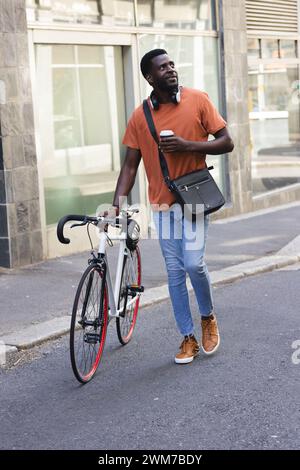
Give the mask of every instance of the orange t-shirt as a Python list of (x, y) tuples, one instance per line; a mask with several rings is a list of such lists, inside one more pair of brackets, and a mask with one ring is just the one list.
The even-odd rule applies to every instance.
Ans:
[[(225, 127), (226, 123), (214, 106), (206, 93), (197, 90), (183, 87), (181, 91), (181, 102), (177, 105), (172, 103), (160, 104), (159, 109), (155, 111), (151, 108), (153, 119), (158, 137), (162, 129), (171, 129), (175, 135), (191, 141), (207, 141), (209, 134), (213, 134)], [(150, 132), (145, 118), (142, 104), (133, 113), (129, 121), (123, 140), (123, 144), (130, 148), (139, 149), (141, 152), (149, 184), (148, 193), (151, 205), (174, 204), (175, 196), (169, 190), (164, 181), (160, 165), (157, 145)], [(164, 153), (166, 159), (171, 180), (192, 171), (206, 167), (205, 159), (207, 155), (202, 155), (198, 152)]]

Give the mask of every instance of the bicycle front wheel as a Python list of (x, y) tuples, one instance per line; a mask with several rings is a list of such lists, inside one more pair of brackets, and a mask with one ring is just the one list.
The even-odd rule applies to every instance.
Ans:
[(105, 342), (108, 323), (108, 297), (107, 288), (105, 280), (104, 270), (99, 265), (91, 264), (84, 273), (79, 283), (74, 302), (72, 314), (70, 334), (70, 352), (72, 368), (76, 378), (82, 383), (86, 383), (90, 381), (94, 375), (98, 367), (102, 355)]
[[(139, 306), (139, 298), (133, 303), (127, 307), (128, 302), (133, 298), (128, 295), (128, 287), (130, 286), (141, 287), (141, 258), (138, 245), (134, 250), (131, 250), (128, 256), (124, 258), (124, 262), (122, 276), (119, 300), (118, 308), (123, 310), (122, 316), (116, 318), (117, 335), (121, 344), (126, 345), (131, 339), (136, 324)], [(131, 257), (131, 260), (127, 257)]]

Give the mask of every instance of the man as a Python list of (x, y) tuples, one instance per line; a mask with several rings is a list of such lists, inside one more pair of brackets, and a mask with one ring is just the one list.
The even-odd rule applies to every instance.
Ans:
[[(120, 197), (127, 196), (133, 187), (139, 163), (143, 159), (149, 185), (149, 197), (153, 210), (154, 219), (167, 269), (169, 290), (177, 326), (183, 338), (179, 352), (175, 357), (175, 363), (184, 364), (191, 362), (198, 353), (200, 348), (195, 336), (186, 283), (186, 272), (190, 277), (201, 313), (202, 335), (202, 348), (205, 354), (210, 355), (218, 349), (220, 341), (216, 317), (214, 312), (210, 280), (204, 260), (205, 244), (208, 226), (208, 215), (193, 222), (183, 215), (180, 206), (176, 202), (174, 194), (170, 192), (164, 181), (159, 161), (157, 145), (150, 133), (143, 111), (143, 107), (139, 106), (130, 118), (123, 141), (127, 147), (127, 151), (117, 184), (112, 209), (118, 211)], [(184, 87), (179, 87), (177, 73), (174, 63), (164, 49), (156, 49), (145, 54), (141, 61), (141, 72), (153, 89), (150, 98), (148, 99), (157, 133), (169, 129), (174, 132), (174, 136), (160, 139), (160, 146), (166, 158), (171, 179), (175, 178), (195, 170), (205, 168), (206, 154), (216, 155), (231, 152), (234, 146), (226, 128), (226, 124), (209, 99), (206, 93)], [(186, 233), (198, 233), (202, 229), (204, 233), (202, 243), (197, 250), (189, 250)], [(167, 222), (171, 226), (170, 237), (163, 237), (164, 227)], [(182, 229), (182, 237), (173, 236), (179, 229)], [(207, 142), (210, 133), (216, 138)]]

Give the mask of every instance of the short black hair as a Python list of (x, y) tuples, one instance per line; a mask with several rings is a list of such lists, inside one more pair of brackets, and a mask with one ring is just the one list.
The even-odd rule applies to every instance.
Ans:
[(140, 64), (140, 69), (145, 79), (146, 77), (146, 76), (150, 71), (152, 63), (151, 62), (153, 58), (160, 55), (167, 54), (166, 50), (162, 49), (153, 49), (145, 54), (142, 58)]

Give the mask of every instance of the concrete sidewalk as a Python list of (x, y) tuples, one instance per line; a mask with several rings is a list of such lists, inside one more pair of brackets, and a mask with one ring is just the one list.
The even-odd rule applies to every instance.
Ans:
[[(73, 300), (78, 282), (85, 267), (89, 252), (59, 258), (21, 269), (0, 271), (1, 320), (0, 325), (0, 344), (7, 344), (7, 352), (12, 353), (19, 349), (28, 348), (48, 339), (59, 336), (68, 331)], [(224, 220), (214, 222), (210, 225), (206, 259), (214, 287), (251, 275), (295, 263), (300, 260), (300, 203), (293, 203), (288, 205)], [(142, 297), (142, 307), (169, 297), (164, 263), (157, 240), (141, 240), (140, 245), (142, 255), (143, 281), (145, 292)], [(117, 247), (115, 246), (108, 252), (113, 271), (117, 256)]]

